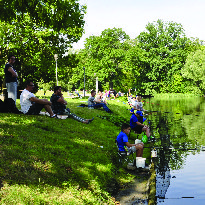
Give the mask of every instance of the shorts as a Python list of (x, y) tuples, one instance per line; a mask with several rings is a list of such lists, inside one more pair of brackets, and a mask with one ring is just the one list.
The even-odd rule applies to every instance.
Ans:
[(142, 130), (143, 126), (137, 126), (131, 129), (133, 130), (139, 134), (143, 133), (142, 132)]
[(45, 105), (36, 103), (31, 106), (26, 114), (27, 115), (38, 115), (40, 112), (44, 107), (44, 106)]

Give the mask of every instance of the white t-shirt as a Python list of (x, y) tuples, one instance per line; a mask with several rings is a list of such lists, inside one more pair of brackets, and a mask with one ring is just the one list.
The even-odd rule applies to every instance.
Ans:
[(31, 101), (29, 100), (31, 97), (35, 97), (35, 95), (27, 90), (25, 89), (24, 89), (21, 94), (20, 96), (20, 100), (21, 110), (25, 115), (27, 113), (29, 109), (32, 105)]

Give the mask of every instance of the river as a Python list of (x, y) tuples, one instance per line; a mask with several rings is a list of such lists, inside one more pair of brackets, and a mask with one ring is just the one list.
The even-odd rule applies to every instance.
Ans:
[[(203, 97), (186, 97), (179, 95), (180, 96), (166, 97), (157, 97), (146, 99), (144, 99), (144, 108), (150, 112), (146, 120), (151, 129), (152, 135), (156, 138), (156, 142), (145, 145), (145, 147), (150, 147), (150, 152), (154, 147), (157, 152), (157, 157), (152, 159), (148, 157), (146, 163), (154, 163), (154, 172), (150, 174), (154, 176), (154, 187), (150, 185), (150, 189), (143, 200), (139, 200), (133, 188), (126, 197), (126, 200), (123, 200), (122, 193), (117, 197), (121, 204), (154, 204), (171, 205), (194, 204), (196, 205), (205, 204), (205, 178), (204, 174), (205, 162), (205, 102)], [(140, 184), (139, 180), (136, 180), (135, 188)]]

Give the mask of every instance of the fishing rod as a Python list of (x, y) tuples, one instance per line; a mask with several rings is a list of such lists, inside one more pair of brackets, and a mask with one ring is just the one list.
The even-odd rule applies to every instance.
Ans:
[[(157, 149), (162, 149), (175, 150), (175, 149), (178, 150), (183, 150), (187, 151), (192, 150), (198, 150), (200, 149), (194, 148), (181, 148), (167, 147), (145, 147), (143, 148)], [(202, 147), (200, 150), (205, 151), (205, 147)]]
[[(161, 110), (158, 111), (154, 110), (156, 111), (149, 110), (145, 110), (145, 112), (152, 113), (161, 113), (159, 112), (169, 114), (169, 113), (178, 114), (189, 115), (193, 115), (189, 113), (184, 114), (182, 113), (174, 113), (170, 111), (159, 111)], [(198, 116), (200, 115), (196, 115), (194, 116)], [(148, 113), (148, 115), (149, 115), (149, 114)]]

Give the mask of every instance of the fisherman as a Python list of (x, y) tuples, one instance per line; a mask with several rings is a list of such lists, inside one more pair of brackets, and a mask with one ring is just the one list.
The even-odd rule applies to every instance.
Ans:
[(148, 140), (150, 140), (150, 136), (151, 136), (149, 127), (148, 126), (143, 124), (143, 115), (141, 111), (135, 111), (137, 112), (133, 113), (130, 119), (130, 125), (131, 129), (135, 131), (137, 134), (141, 134), (144, 130), (146, 133), (146, 137), (147, 135)]

